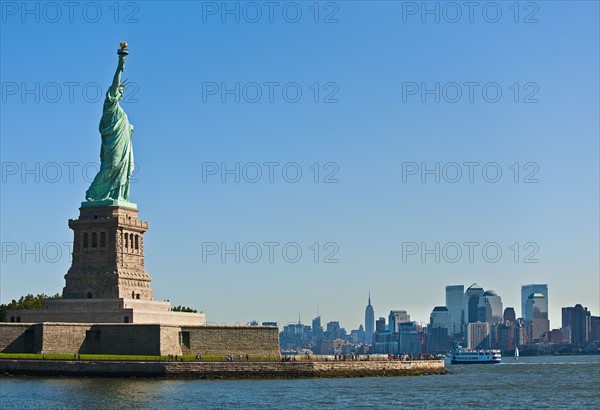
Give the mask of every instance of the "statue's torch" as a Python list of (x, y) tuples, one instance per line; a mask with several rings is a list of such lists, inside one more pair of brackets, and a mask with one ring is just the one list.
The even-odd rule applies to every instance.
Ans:
[(125, 42), (120, 42), (120, 49), (118, 49), (117, 53), (119, 56), (124, 58), (125, 57), (129, 54), (129, 50), (127, 48), (128, 44)]

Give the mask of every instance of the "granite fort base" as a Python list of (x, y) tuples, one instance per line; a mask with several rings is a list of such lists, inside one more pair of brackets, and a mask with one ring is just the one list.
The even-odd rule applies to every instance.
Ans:
[(187, 326), (152, 324), (96, 324), (74, 323), (1, 323), (0, 328), (0, 352), (5, 353), (78, 354), (151, 355), (191, 355), (200, 354), (206, 356), (245, 355), (279, 358), (278, 327), (248, 326), (237, 327), (231, 326)]

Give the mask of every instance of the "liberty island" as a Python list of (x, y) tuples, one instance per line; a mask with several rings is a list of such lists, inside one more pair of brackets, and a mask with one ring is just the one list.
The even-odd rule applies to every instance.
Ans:
[(154, 300), (150, 276), (145, 266), (144, 237), (150, 225), (138, 218), (138, 206), (130, 200), (130, 181), (134, 166), (132, 139), (134, 129), (120, 104), (126, 85), (121, 79), (129, 51), (124, 41), (117, 53), (119, 57), (116, 71), (105, 98), (99, 128), (101, 138), (100, 169), (85, 194), (86, 201), (81, 203), (79, 218), (69, 220), (69, 227), (74, 231), (72, 264), (65, 276), (62, 298), (45, 300), (44, 309), (11, 309), (7, 313), (11, 323), (0, 323), (0, 373), (35, 375), (140, 376), (174, 376), (206, 378), (227, 377), (280, 378), (438, 374), (445, 372), (443, 360), (390, 360), (387, 355), (340, 357), (308, 355), (297, 360), (281, 360), (277, 325), (216, 326), (207, 324), (205, 313), (174, 311), (169, 301)]
[(46, 301), (43, 309), (22, 309), (8, 311), (11, 323), (0, 323), (0, 353), (80, 354), (164, 355), (238, 355), (279, 356), (277, 328), (264, 326), (244, 327), (207, 326), (204, 313), (172, 311), (170, 302), (154, 300), (150, 276), (145, 266), (144, 235), (149, 230), (149, 223), (139, 220), (137, 205), (130, 201), (130, 180), (134, 165), (132, 141), (133, 127), (120, 104), (126, 84), (120, 80), (128, 53), (127, 43), (122, 42), (117, 53), (119, 57), (116, 72), (106, 94), (99, 129), (101, 137), (100, 169), (85, 195), (86, 201), (81, 204), (79, 218), (69, 220), (69, 226), (74, 232), (71, 268), (66, 272), (62, 298)]

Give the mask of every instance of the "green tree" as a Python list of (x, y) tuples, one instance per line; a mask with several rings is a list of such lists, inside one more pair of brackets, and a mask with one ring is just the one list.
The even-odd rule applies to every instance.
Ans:
[(35, 295), (29, 294), (25, 296), (21, 296), (17, 301), (13, 299), (10, 303), (6, 304), (0, 304), (0, 321), (4, 322), (7, 318), (7, 311), (11, 309), (42, 309), (46, 300), (51, 299), (59, 299), (62, 297), (58, 293), (54, 295), (50, 296), (42, 293), (42, 294)]
[(189, 307), (181, 306), (176, 306), (172, 308), (172, 311), (179, 312), (197, 313), (197, 310)]

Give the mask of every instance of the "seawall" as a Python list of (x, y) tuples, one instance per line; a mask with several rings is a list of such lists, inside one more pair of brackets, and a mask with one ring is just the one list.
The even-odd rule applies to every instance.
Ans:
[(267, 379), (281, 379), (335, 377), (368, 377), (442, 374), (446, 373), (443, 360), (395, 361), (287, 362), (178, 362), (129, 361), (57, 360), (28, 360), (0, 359), (0, 375), (54, 376), (119, 377), (155, 377), (209, 379), (242, 379), (246, 378)]
[(207, 356), (242, 355), (280, 357), (278, 327), (264, 326), (187, 326), (156, 324), (113, 323), (0, 323), (0, 353), (84, 354), (133, 355), (165, 356), (170, 355), (194, 355), (199, 354)]

